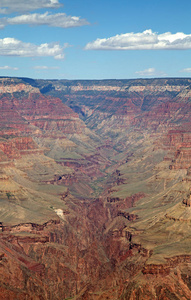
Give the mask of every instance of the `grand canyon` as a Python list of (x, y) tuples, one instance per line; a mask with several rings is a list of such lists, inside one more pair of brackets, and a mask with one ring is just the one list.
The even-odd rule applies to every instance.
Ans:
[(153, 300), (187, 300), (191, 298), (191, 78), (136, 79), (132, 80), (37, 80), (27, 78), (12, 78), (0, 77), (0, 84), (0, 243), (0, 300), (62, 300), (66, 299), (93, 300)]

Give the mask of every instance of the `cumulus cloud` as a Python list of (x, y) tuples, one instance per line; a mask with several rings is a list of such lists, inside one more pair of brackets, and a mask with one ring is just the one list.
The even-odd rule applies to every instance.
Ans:
[(18, 70), (18, 68), (16, 67), (12, 67), (5, 65), (7, 66), (0, 66), (0, 70)]
[(46, 25), (54, 27), (60, 27), (64, 28), (73, 27), (77, 27), (86, 25), (90, 24), (84, 19), (79, 18), (81, 17), (72, 16), (68, 16), (64, 13), (50, 14), (47, 12), (43, 14), (36, 13), (32, 14), (27, 14), (18, 16), (11, 18), (0, 18), (0, 27), (1, 29), (5, 27), (7, 25), (15, 25), (26, 24), (38, 26), (39, 25)]
[(191, 68), (187, 68), (180, 70), (180, 72), (189, 73), (191, 73)]
[(48, 70), (59, 69), (59, 67), (55, 66), (50, 67), (48, 66), (34, 66), (33, 68), (36, 70)]
[(38, 57), (51, 56), (55, 58), (56, 59), (63, 59), (64, 55), (63, 50), (69, 45), (65, 44), (62, 48), (58, 43), (54, 43), (48, 44), (48, 43), (37, 45), (30, 43), (26, 43), (21, 41), (14, 38), (11, 38), (7, 37), (9, 38), (0, 39), (0, 56), (10, 56), (31, 57)]
[(7, 14), (13, 12), (19, 12), (32, 11), (38, 9), (45, 8), (57, 8), (63, 5), (61, 4), (60, 4), (58, 0), (34, 0), (30, 1), (24, 0), (0, 0), (0, 13)]
[(149, 29), (141, 33), (129, 33), (117, 35), (109, 38), (99, 39), (89, 43), (85, 46), (85, 50), (182, 50), (191, 49), (191, 34), (185, 34), (181, 32), (174, 33), (168, 32), (161, 34), (156, 33)]
[(150, 68), (146, 69), (142, 71), (136, 71), (135, 73), (139, 75), (140, 76), (144, 77), (148, 77), (152, 76), (150, 77), (157, 76), (166, 76), (166, 74), (164, 72), (160, 71), (158, 71), (154, 68)]

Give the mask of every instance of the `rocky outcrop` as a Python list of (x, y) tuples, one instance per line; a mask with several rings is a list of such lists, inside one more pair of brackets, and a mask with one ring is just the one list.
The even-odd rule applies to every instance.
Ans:
[(70, 134), (71, 133), (80, 133), (84, 130), (85, 126), (76, 113), (70, 109), (70, 108), (63, 104), (59, 98), (55, 98), (48, 96), (43, 96), (39, 91), (39, 89), (23, 82), (17, 82), (16, 78), (14, 83), (13, 79), (1, 79), (0, 86), (0, 106), (1, 110), (0, 125), (0, 131), (1, 135), (13, 135), (34, 134), (42, 131), (38, 131), (38, 129), (49, 132), (52, 131), (58, 131), (63, 134), (64, 133)]
[(184, 200), (182, 201), (184, 205), (188, 206), (189, 208), (191, 205), (191, 194), (188, 194), (187, 198), (186, 199), (182, 199)]
[(31, 137), (16, 137), (18, 138), (7, 139), (9, 140), (0, 141), (0, 148), (2, 151), (9, 159), (20, 158), (21, 156), (26, 154), (43, 153), (43, 150), (39, 150), (38, 146)]
[(74, 173), (72, 174), (68, 174), (58, 175), (54, 175), (54, 179), (52, 180), (46, 181), (47, 184), (60, 185), (64, 185), (69, 186), (73, 184), (73, 183), (77, 183), (78, 182), (78, 178), (76, 177)]
[(2, 222), (1, 224), (2, 232), (16, 233), (21, 232), (26, 232), (33, 233), (37, 234), (44, 230), (46, 228), (52, 225), (53, 224), (59, 224), (60, 222), (60, 220), (58, 219), (56, 220), (51, 220), (41, 225), (42, 224), (28, 223), (20, 224), (13, 226), (4, 226)]
[(127, 212), (125, 212), (119, 211), (117, 214), (117, 216), (121, 216), (125, 218), (130, 221), (135, 221), (138, 217), (138, 215), (131, 214)]
[(7, 94), (21, 93), (23, 92), (27, 94), (28, 93), (40, 93), (39, 89), (32, 86), (28, 84), (24, 83), (23, 83), (21, 79), (14, 78), (0, 78), (0, 93), (3, 94), (9, 93)]
[(142, 273), (145, 275), (151, 274), (152, 275), (160, 275), (165, 276), (170, 274), (170, 268), (167, 264), (167, 266), (163, 265), (148, 265), (143, 268)]

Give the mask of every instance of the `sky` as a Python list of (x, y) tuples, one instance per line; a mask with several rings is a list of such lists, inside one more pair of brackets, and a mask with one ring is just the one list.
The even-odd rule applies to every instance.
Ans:
[(119, 79), (165, 77), (191, 77), (191, 1), (185, 0), (180, 1), (172, 0), (89, 0), (0, 0), (0, 76), (25, 77), (47, 79)]

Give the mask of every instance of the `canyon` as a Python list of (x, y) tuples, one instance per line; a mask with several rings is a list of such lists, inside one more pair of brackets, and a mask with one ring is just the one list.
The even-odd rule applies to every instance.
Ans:
[(191, 78), (136, 79), (132, 80), (39, 80), (27, 78), (2, 78), (0, 80), (0, 274), (0, 298), (6, 300), (21, 299), (42, 300), (78, 299), (91, 300), (146, 300), (191, 299), (191, 97)]

